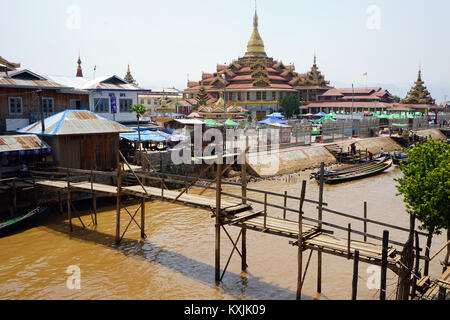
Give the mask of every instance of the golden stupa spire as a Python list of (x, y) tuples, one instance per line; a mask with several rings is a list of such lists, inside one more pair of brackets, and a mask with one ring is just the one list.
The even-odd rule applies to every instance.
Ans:
[(255, 5), (255, 11), (253, 25), (253, 32), (247, 46), (247, 51), (245, 55), (245, 57), (267, 57), (267, 55), (264, 48), (264, 43), (259, 33), (258, 28), (258, 17), (257, 13), (256, 4)]

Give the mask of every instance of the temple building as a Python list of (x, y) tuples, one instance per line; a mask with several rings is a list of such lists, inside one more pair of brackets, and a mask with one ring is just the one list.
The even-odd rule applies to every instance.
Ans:
[(424, 81), (422, 80), (421, 73), (421, 69), (419, 69), (418, 76), (418, 78), (414, 85), (405, 98), (401, 102), (404, 104), (412, 104), (419, 105), (417, 104), (435, 105), (435, 101), (431, 96), (427, 89), (424, 85)]
[(139, 95), (139, 103), (145, 106), (147, 110), (147, 115), (154, 118), (169, 117), (174, 113), (176, 113), (176, 108), (178, 101), (180, 101), (182, 97), (181, 91), (175, 88), (147, 88), (148, 92), (144, 94)]
[(305, 106), (301, 107), (301, 113), (313, 113), (324, 112), (328, 113), (332, 111), (337, 112), (344, 112), (348, 113), (352, 112), (362, 112), (366, 111), (373, 112), (384, 112), (393, 107), (393, 97), (388, 91), (379, 87), (372, 88), (345, 88), (341, 89), (333, 88), (317, 96), (317, 102), (313, 102)]
[(244, 56), (239, 58), (228, 65), (218, 65), (215, 73), (202, 73), (202, 78), (199, 82), (188, 81), (188, 87), (183, 93), (183, 101), (180, 101), (177, 112), (188, 114), (196, 110), (204, 103), (211, 107), (219, 98), (219, 94), (223, 92), (224, 100), (227, 106), (241, 107), (246, 109), (253, 117), (262, 118), (267, 114), (279, 110), (280, 101), (286, 96), (292, 94), (298, 95), (301, 101), (305, 103), (316, 100), (317, 96), (331, 88), (318, 68), (315, 55), (312, 69), (304, 74), (296, 73), (294, 65), (284, 65), (281, 61), (277, 61), (267, 55), (265, 51), (265, 46), (258, 29), (258, 16), (256, 10), (253, 21), (253, 31), (247, 46), (247, 50)]
[(127, 73), (126, 74), (124, 78), (124, 79), (127, 83), (137, 85), (137, 84), (135, 80), (130, 71), (130, 66), (128, 65)]
[(79, 55), (77, 63), (78, 65), (77, 70), (76, 77), (81, 77), (82, 79), (83, 75), (82, 69), (81, 65), (82, 63)]

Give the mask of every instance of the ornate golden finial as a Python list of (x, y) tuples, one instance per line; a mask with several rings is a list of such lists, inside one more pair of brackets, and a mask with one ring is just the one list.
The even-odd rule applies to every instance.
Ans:
[(79, 51), (79, 55), (77, 63), (78, 65), (76, 76), (77, 77), (83, 77), (82, 67), (81, 66), (82, 62), (80, 57), (80, 53)]
[(255, 4), (255, 12), (253, 22), (253, 32), (247, 46), (247, 51), (245, 55), (245, 57), (267, 57), (267, 55), (264, 48), (264, 43), (259, 33), (258, 28), (258, 18), (256, 6), (256, 1)]

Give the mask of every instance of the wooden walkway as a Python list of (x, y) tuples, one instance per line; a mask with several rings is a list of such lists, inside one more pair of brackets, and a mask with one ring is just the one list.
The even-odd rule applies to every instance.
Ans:
[[(333, 235), (331, 231), (321, 230), (315, 225), (303, 223), (302, 228), (303, 248), (308, 249), (315, 250), (342, 257), (349, 258), (354, 256), (356, 250), (359, 250), (359, 259), (364, 262), (381, 266), (383, 246), (359, 241), (351, 240)], [(256, 211), (252, 209), (227, 217), (222, 223), (229, 225), (292, 239), (298, 239), (299, 231), (298, 222), (272, 217), (264, 217), (263, 211)], [(401, 253), (391, 246), (388, 250), (387, 261), (389, 270), (397, 271), (399, 268), (399, 262), (401, 258)], [(297, 241), (290, 243), (293, 245), (298, 245)]]
[[(435, 300), (439, 299), (440, 289), (441, 288), (442, 288), (447, 291), (445, 292), (450, 292), (450, 265), (446, 270), (441, 276), (440, 278), (433, 282), (429, 288), (421, 298), (425, 300)], [(448, 295), (444, 293), (443, 295), (443, 299), (447, 299)]]
[[(157, 198), (166, 201), (173, 201), (179, 195), (178, 191), (165, 190), (158, 188), (145, 186), (145, 191), (142, 186), (138, 185), (137, 186), (123, 187), (121, 189), (121, 194), (130, 194), (142, 198)], [(93, 193), (108, 196), (117, 196), (117, 188), (118, 187), (104, 184), (87, 182), (72, 182), (70, 185), (70, 190), (77, 192)], [(205, 208), (210, 208), (215, 209), (216, 205), (215, 198), (184, 193), (175, 202), (190, 205)], [(46, 180), (36, 181), (36, 185), (46, 188), (50, 188), (66, 192), (68, 189), (68, 185), (66, 181)], [(221, 201), (221, 209), (224, 210), (235, 207), (240, 208), (241, 202)]]

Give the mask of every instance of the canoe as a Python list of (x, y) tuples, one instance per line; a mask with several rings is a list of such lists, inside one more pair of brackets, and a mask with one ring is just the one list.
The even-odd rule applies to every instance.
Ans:
[[(384, 155), (376, 159), (369, 161), (353, 166), (341, 169), (329, 171), (325, 171), (324, 176), (324, 182), (328, 184), (334, 184), (354, 180), (363, 178), (379, 174), (391, 167), (393, 163), (393, 161), (390, 155)], [(320, 179), (320, 171), (312, 174), (311, 178), (314, 178), (319, 181)]]
[(47, 210), (47, 207), (39, 207), (33, 210), (32, 210), (26, 214), (9, 220), (8, 221), (0, 222), (0, 234), (2, 234), (24, 224), (29, 221), (34, 217), (42, 213)]
[(407, 154), (403, 152), (394, 152), (392, 156), (393, 162), (395, 165), (399, 165), (402, 162), (406, 161), (408, 158)]

